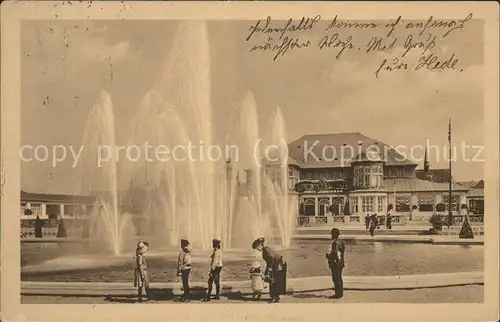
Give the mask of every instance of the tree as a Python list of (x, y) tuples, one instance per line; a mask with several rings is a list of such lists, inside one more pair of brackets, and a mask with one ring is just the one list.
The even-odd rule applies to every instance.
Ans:
[(66, 238), (67, 236), (66, 230), (65, 229), (64, 222), (62, 218), (59, 219), (59, 224), (57, 234), (57, 238)]
[(459, 234), (459, 238), (462, 239), (473, 239), (474, 237), (474, 235), (471, 227), (469, 221), (468, 216), (465, 216), (464, 222), (463, 222), (461, 230)]

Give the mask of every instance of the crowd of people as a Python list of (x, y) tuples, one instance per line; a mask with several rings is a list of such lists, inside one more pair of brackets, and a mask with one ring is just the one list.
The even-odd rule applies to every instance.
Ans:
[[(280, 295), (285, 295), (287, 288), (287, 263), (282, 254), (265, 244), (265, 237), (259, 237), (252, 244), (252, 248), (262, 253), (262, 258), (266, 264), (264, 269), (259, 262), (252, 263), (249, 273), (253, 292), (252, 300), (260, 300), (266, 284), (269, 284), (269, 303), (280, 303)], [(335, 293), (331, 298), (343, 298), (343, 287), (342, 272), (345, 265), (345, 244), (340, 238), (340, 231), (334, 227), (331, 231), (332, 243), (331, 251), (325, 254), (331, 272)], [(134, 287), (137, 287), (139, 301), (148, 300), (150, 295), (149, 286), (149, 278), (147, 268), (146, 253), (149, 247), (149, 243), (141, 241), (137, 245), (135, 258), (136, 264), (134, 275)], [(210, 257), (210, 271), (207, 283), (207, 292), (203, 301), (211, 301), (213, 287), (215, 283), (215, 300), (220, 300), (221, 282), (221, 272), (223, 268), (223, 258), (220, 240), (214, 239), (212, 243), (213, 250)], [(182, 239), (180, 243), (181, 249), (178, 257), (177, 276), (181, 276), (183, 293), (181, 302), (189, 302), (191, 298), (189, 280), (192, 262), (191, 253), (192, 249), (189, 240)]]
[[(366, 214), (365, 219), (365, 227), (369, 232), (371, 236), (374, 236), (375, 232), (376, 229), (380, 228), (381, 223), (377, 214)], [(385, 224), (387, 229), (392, 229), (392, 217), (390, 213), (390, 211), (385, 217)]]

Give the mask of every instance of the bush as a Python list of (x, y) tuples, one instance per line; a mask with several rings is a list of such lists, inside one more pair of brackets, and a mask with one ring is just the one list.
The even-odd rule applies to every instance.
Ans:
[(435, 214), (430, 217), (429, 222), (432, 226), (432, 233), (436, 234), (441, 231), (442, 231), (443, 221), (443, 219), (441, 215)]

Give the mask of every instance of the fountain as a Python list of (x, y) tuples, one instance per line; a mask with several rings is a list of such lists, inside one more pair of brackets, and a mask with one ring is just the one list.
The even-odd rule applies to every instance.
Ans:
[[(116, 154), (111, 152), (111, 149), (101, 149), (108, 152), (106, 157), (109, 161), (102, 164), (98, 167), (93, 167), (95, 155), (91, 153), (86, 156), (88, 158), (86, 164), (90, 165), (91, 169), (85, 169), (88, 176), (90, 172), (91, 179), (82, 181), (91, 184), (93, 175), (100, 179), (100, 186), (108, 193), (99, 195), (99, 198), (101, 207), (95, 207), (90, 215), (92, 219), (92, 238), (100, 240), (104, 239), (114, 255), (118, 255), (120, 253), (125, 236), (134, 234), (129, 214), (125, 213), (121, 214), (118, 207), (117, 180), (117, 164), (118, 162)], [(99, 100), (93, 107), (88, 117), (83, 140), (85, 147), (116, 147), (116, 135), (115, 131), (113, 107), (111, 97), (106, 91), (101, 91)], [(97, 149), (91, 149), (97, 153)]]
[[(289, 194), (287, 166), (277, 166), (281, 179), (277, 181), (269, 178), (262, 169), (261, 138), (255, 99), (250, 91), (236, 112), (233, 126), (226, 139), (226, 144), (216, 160), (209, 158), (214, 147), (210, 80), (210, 58), (207, 28), (204, 22), (181, 23), (162, 73), (152, 88), (145, 96), (131, 124), (128, 145), (157, 147), (162, 145), (170, 149), (177, 146), (182, 153), (171, 151), (169, 160), (149, 159), (146, 163), (118, 160), (114, 155), (101, 168), (99, 179), (110, 192), (101, 198), (102, 206), (97, 213), (94, 226), (102, 225), (109, 245), (115, 255), (122, 252), (124, 240), (137, 238), (127, 227), (132, 225), (131, 216), (119, 207), (118, 177), (128, 177), (143, 193), (144, 205), (138, 214), (142, 219), (138, 228), (142, 237), (153, 237), (164, 246), (177, 245), (180, 238), (188, 238), (196, 249), (209, 249), (213, 238), (221, 239), (226, 248), (235, 247), (248, 248), (254, 238), (264, 236), (271, 241), (277, 239), (279, 246), (289, 247), (297, 209), (297, 200)], [(116, 143), (113, 108), (110, 95), (103, 91), (88, 120), (85, 137), (85, 145), (107, 144), (114, 147)], [(278, 152), (281, 165), (287, 157), (285, 127), (282, 114), (278, 108), (272, 128), (272, 143), (280, 147)], [(246, 182), (240, 182), (240, 175), (247, 172)], [(137, 180), (144, 174), (143, 183)]]

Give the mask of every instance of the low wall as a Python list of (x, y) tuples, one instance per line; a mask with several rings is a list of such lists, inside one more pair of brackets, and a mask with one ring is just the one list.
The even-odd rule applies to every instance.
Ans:
[[(459, 235), (462, 227), (461, 225), (459, 226), (452, 226), (448, 227), (446, 226), (442, 227), (441, 235)], [(480, 226), (481, 225), (471, 225), (471, 228), (475, 236), (476, 235), (484, 235), (484, 225)]]
[[(350, 215), (333, 216), (329, 215), (323, 216), (298, 216), (296, 223), (297, 227), (321, 226), (326, 225), (332, 226), (330, 225), (337, 223), (365, 225), (365, 216), (361, 215), (354, 214)], [(406, 215), (392, 215), (392, 220), (391, 222), (393, 226), (403, 225), (407, 222)], [(380, 225), (385, 225), (386, 216), (378, 216), (378, 221)]]

